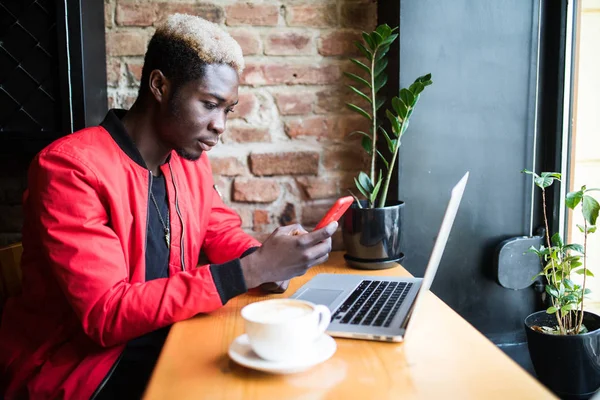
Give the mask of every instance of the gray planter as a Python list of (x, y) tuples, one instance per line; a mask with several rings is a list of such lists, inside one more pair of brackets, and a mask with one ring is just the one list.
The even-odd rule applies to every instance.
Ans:
[[(401, 235), (402, 217), (404, 206), (402, 201), (387, 207), (368, 209), (360, 208), (354, 203), (345, 213), (342, 224), (342, 232), (346, 253), (344, 257), (351, 267), (362, 269), (384, 269), (393, 267), (404, 258), (401, 248)], [(363, 208), (367, 202), (362, 201)]]

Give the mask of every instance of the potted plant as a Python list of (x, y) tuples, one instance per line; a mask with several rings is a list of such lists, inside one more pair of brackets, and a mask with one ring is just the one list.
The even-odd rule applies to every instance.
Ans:
[[(368, 106), (364, 108), (348, 102), (348, 107), (368, 120), (370, 127), (369, 132), (355, 131), (350, 134), (362, 134), (362, 146), (370, 157), (370, 167), (368, 172), (361, 171), (355, 179), (356, 188), (364, 196), (364, 200), (360, 200), (353, 194), (357, 202), (346, 212), (342, 228), (343, 238), (346, 250), (345, 258), (350, 265), (358, 268), (377, 269), (392, 267), (403, 257), (400, 247), (402, 211), (404, 205), (403, 201), (387, 202), (388, 190), (397, 159), (402, 137), (408, 128), (410, 118), (423, 90), (432, 83), (431, 74), (420, 76), (407, 88), (400, 89), (399, 95), (391, 99), (391, 109), (385, 109), (385, 114), (390, 123), (391, 129), (389, 134), (382, 125), (380, 117), (386, 101), (380, 92), (387, 82), (387, 75), (385, 69), (388, 63), (386, 55), (391, 45), (397, 38), (396, 28), (391, 28), (386, 24), (382, 24), (370, 33), (362, 32), (363, 42), (356, 41), (355, 44), (367, 62), (354, 59), (349, 60), (360, 69), (363, 76), (351, 73), (345, 73), (358, 87), (348, 85), (351, 91), (365, 101)], [(383, 155), (376, 147), (381, 140), (385, 140), (389, 154)], [(378, 157), (386, 170), (377, 170)]]
[[(545, 228), (545, 244), (536, 250), (533, 246), (528, 250), (540, 256), (542, 271), (532, 279), (544, 279), (547, 309), (529, 315), (524, 322), (531, 359), (539, 380), (562, 398), (589, 398), (600, 386), (600, 316), (584, 310), (584, 298), (591, 290), (586, 286), (588, 278), (594, 277), (587, 264), (587, 255), (588, 235), (595, 232), (600, 205), (589, 193), (597, 189), (589, 189), (583, 186), (580, 190), (568, 193), (566, 197), (566, 206), (573, 211), (580, 206), (583, 217), (583, 225), (577, 225), (583, 236), (583, 246), (579, 244), (565, 244), (558, 232), (550, 237), (546, 209), (546, 189), (561, 178), (560, 173), (546, 172), (539, 175), (525, 169), (522, 172), (532, 175), (535, 183), (542, 191), (543, 213)], [(573, 281), (576, 275), (582, 276), (578, 282)]]

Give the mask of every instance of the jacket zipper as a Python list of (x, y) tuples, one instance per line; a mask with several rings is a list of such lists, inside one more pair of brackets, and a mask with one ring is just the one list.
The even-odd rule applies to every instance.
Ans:
[(168, 164), (171, 176), (175, 191), (175, 204), (177, 213), (180, 220), (181, 225), (180, 248), (180, 256), (182, 268), (183, 272), (187, 269), (185, 267), (184, 252), (184, 236), (185, 232), (184, 221), (179, 207), (178, 198), (178, 193), (176, 181), (175, 182), (173, 171), (169, 160)]
[(90, 398), (90, 400), (94, 400), (102, 391), (102, 390), (111, 377), (115, 370), (117, 366), (120, 362), (123, 356), (123, 352), (122, 351), (118, 358), (109, 371), (100, 384), (96, 389)]

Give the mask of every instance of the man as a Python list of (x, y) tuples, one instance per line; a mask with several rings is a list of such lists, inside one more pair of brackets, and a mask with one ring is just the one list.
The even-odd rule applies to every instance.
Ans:
[[(4, 398), (139, 398), (171, 324), (219, 308), (233, 297), (267, 282), (280, 282), (305, 273), (308, 268), (327, 260), (336, 223), (308, 234), (299, 224), (277, 229), (262, 245), (241, 230), (239, 217), (224, 205), (214, 187), (210, 166), (205, 152), (215, 145), (225, 129), (226, 118), (238, 101), (238, 77), (244, 66), (240, 47), (229, 35), (214, 24), (193, 16), (173, 15), (154, 34), (146, 53), (138, 99), (129, 111), (111, 110), (100, 126), (88, 128), (58, 140), (38, 154), (30, 169), (28, 190), (24, 198), (23, 261), (23, 294), (7, 302), (0, 330), (0, 368)], [(201, 250), (213, 264), (197, 266)]]

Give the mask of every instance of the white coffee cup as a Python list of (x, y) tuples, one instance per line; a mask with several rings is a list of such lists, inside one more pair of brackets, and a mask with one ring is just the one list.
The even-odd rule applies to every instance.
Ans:
[(309, 354), (315, 341), (323, 334), (330, 322), (331, 316), (330, 310), (326, 306), (318, 305), (305, 301), (293, 299), (272, 299), (249, 304), (240, 311), (245, 323), (245, 329), (251, 347), (258, 356), (268, 361), (287, 361), (302, 358)]

